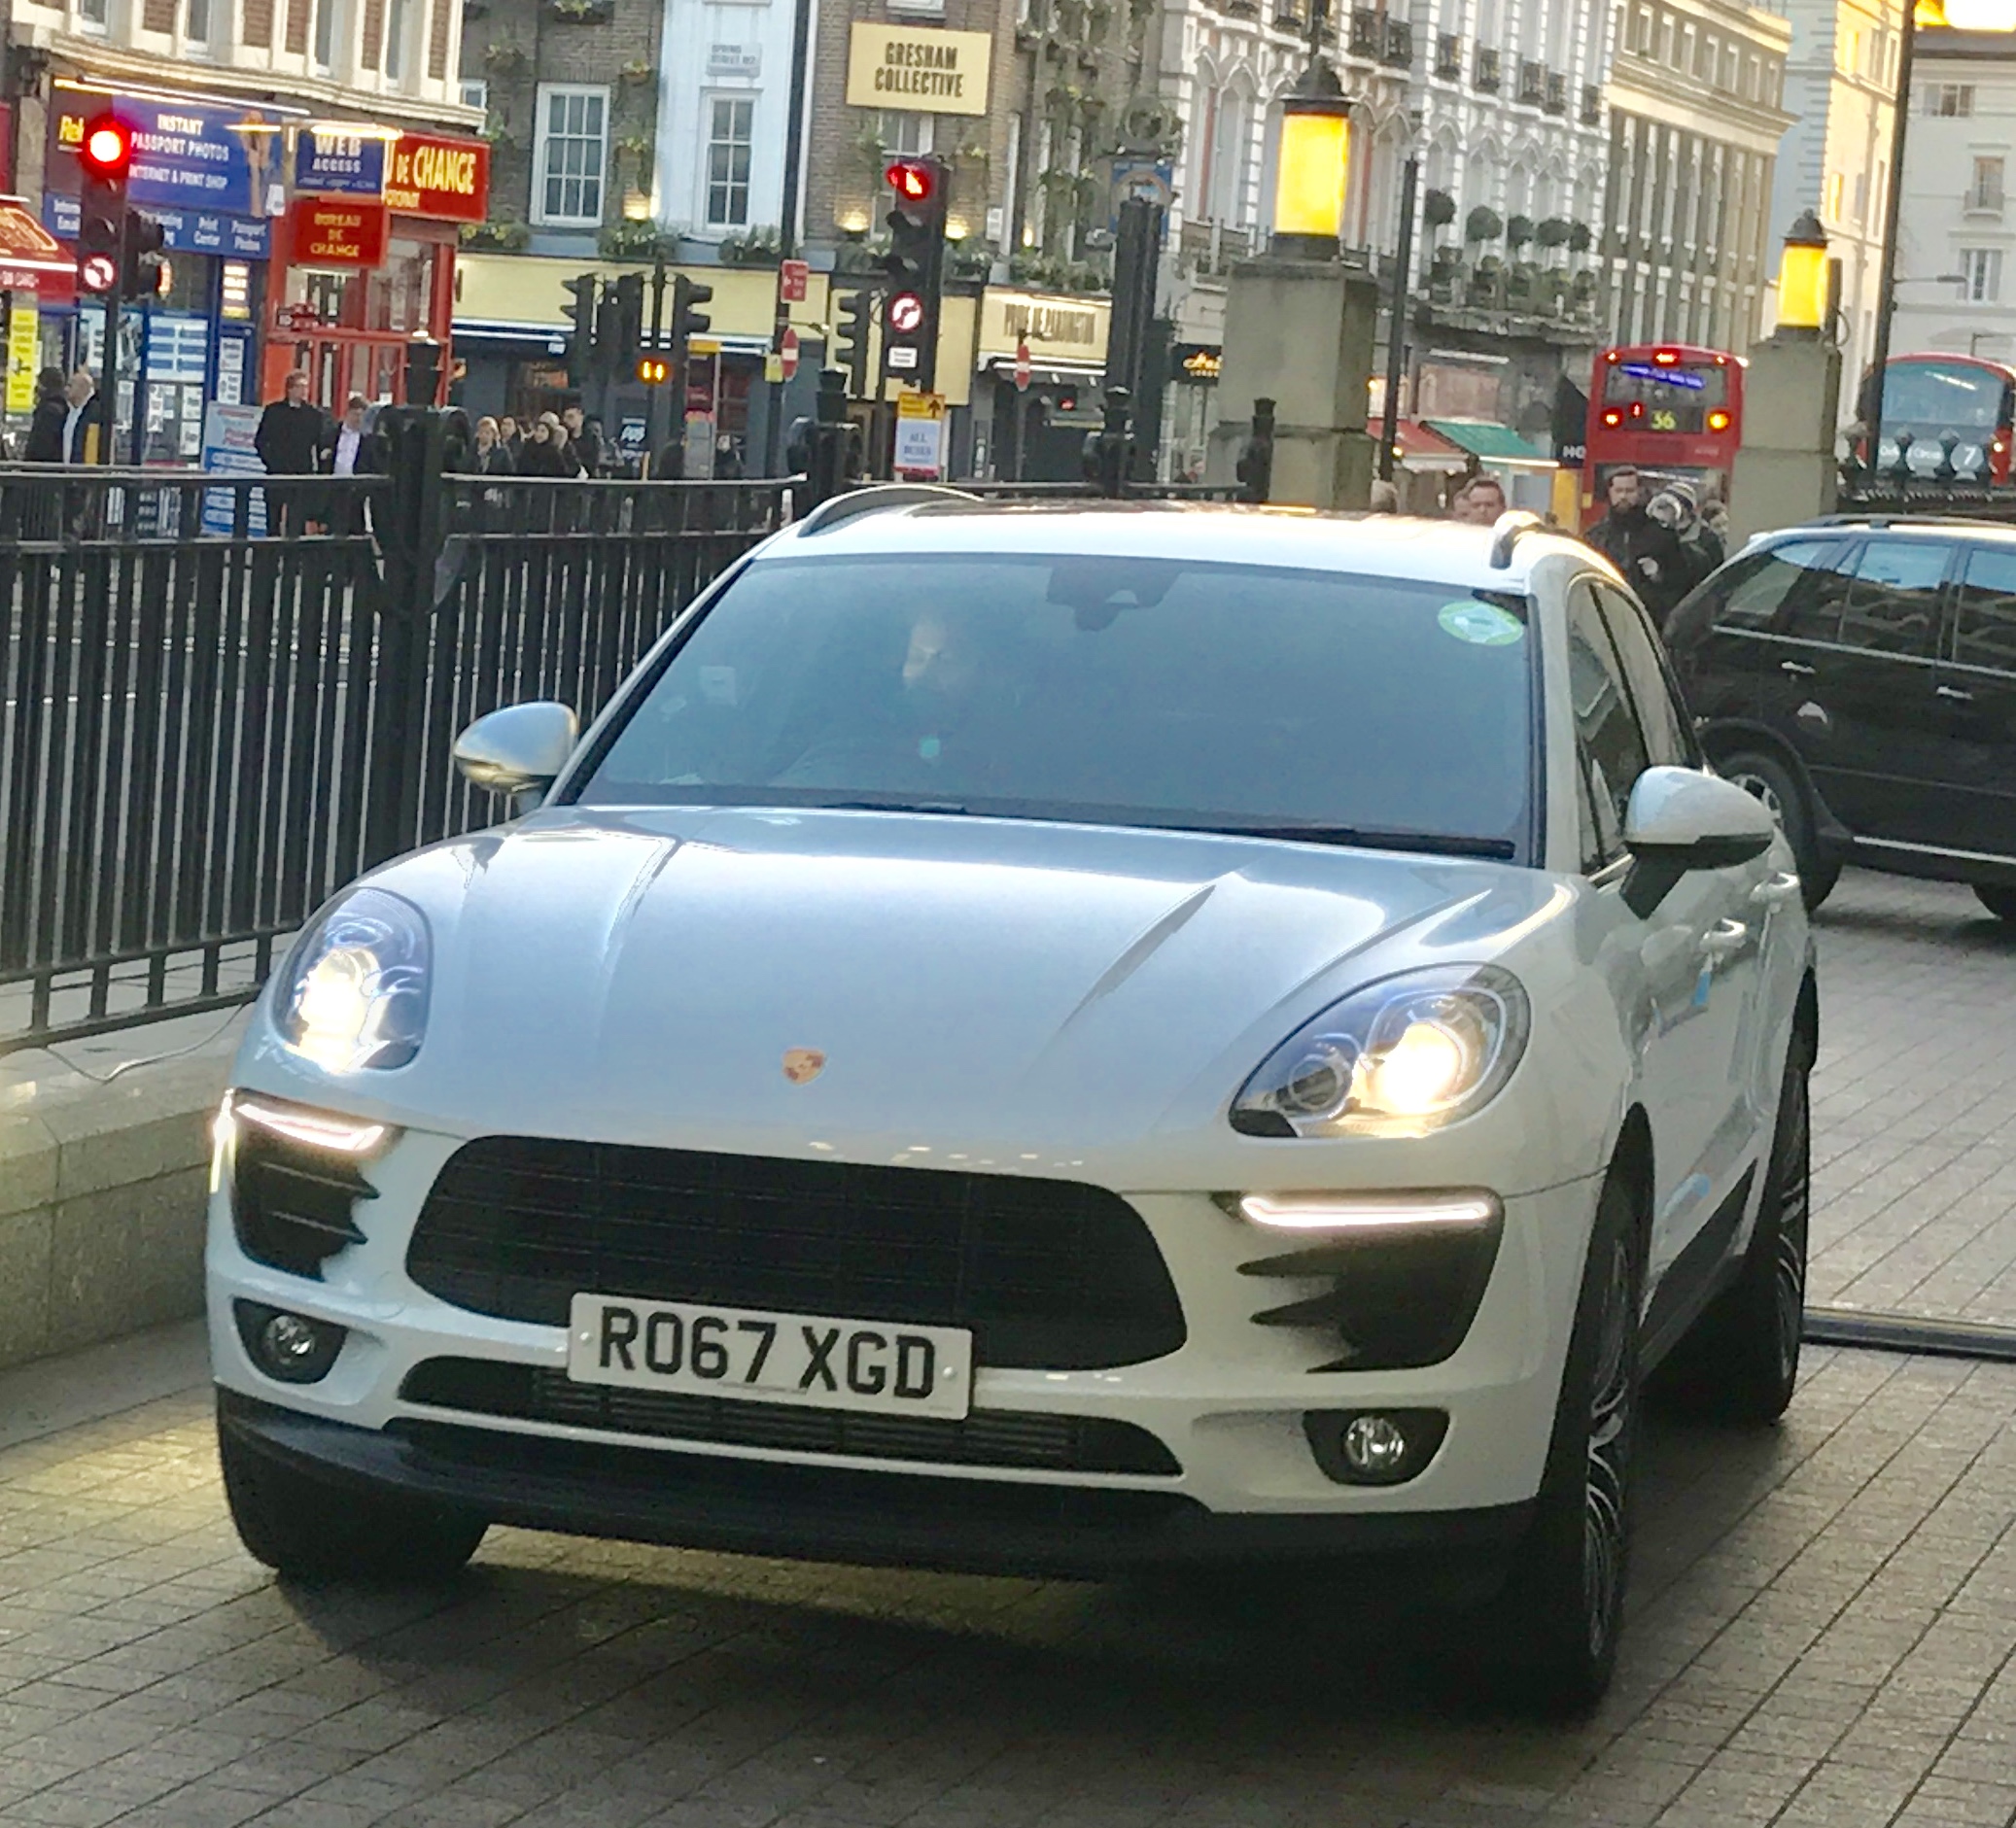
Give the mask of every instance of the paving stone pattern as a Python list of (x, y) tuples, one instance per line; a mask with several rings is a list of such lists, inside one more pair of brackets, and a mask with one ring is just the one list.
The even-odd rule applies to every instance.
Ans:
[[(1442, 1638), (1374, 1573), (1318, 1586), (1094, 1586), (850, 1570), (494, 1532), (467, 1578), (431, 1593), (282, 1590), (237, 1549), (218, 1490), (207, 1393), (191, 1388), (0, 1451), (0, 1828), (1512, 1828), (1512, 1824), (1953, 1828), (2016, 1822), (2016, 1366), (1817, 1350), (1788, 1423), (1763, 1433), (1651, 1427), (1628, 1638), (1616, 1691), (1589, 1722), (1552, 1727), (1448, 1692)], [(1828, 1014), (1822, 1103), (1824, 1293), (1892, 1305), (1958, 1293), (1986, 1314), (2007, 1287), (2008, 1190), (1992, 1187), (2016, 1088), (2001, 979), (2015, 949), (1950, 891), (1856, 879), (1829, 907), (1823, 940)]]
[(1997, 921), (1964, 887), (1850, 873), (1819, 912), (1823, 1045), (1815, 1085), (1815, 1206), (1809, 1296), (1814, 1302), (2016, 1325), (2016, 925)]

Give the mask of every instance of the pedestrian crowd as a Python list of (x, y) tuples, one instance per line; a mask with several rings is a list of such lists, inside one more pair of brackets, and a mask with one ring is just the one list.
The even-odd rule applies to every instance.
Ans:
[[(1660, 627), (1682, 599), (1721, 565), (1726, 555), (1726, 508), (1718, 499), (1700, 500), (1691, 484), (1682, 478), (1650, 477), (1633, 466), (1621, 466), (1607, 472), (1605, 512), (1581, 537), (1610, 560), (1626, 578)], [(1492, 526), (1509, 507), (1505, 485), (1489, 471), (1479, 470), (1461, 481), (1448, 502), (1447, 517), (1458, 524)], [(1396, 485), (1383, 480), (1373, 483), (1369, 511), (1375, 514), (1400, 512)]]

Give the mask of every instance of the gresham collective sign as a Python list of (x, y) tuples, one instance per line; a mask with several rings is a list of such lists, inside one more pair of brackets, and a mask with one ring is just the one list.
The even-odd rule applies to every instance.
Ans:
[(984, 116), (987, 112), (992, 40), (991, 34), (871, 22), (855, 22), (852, 27), (846, 101), (850, 106), (885, 110)]

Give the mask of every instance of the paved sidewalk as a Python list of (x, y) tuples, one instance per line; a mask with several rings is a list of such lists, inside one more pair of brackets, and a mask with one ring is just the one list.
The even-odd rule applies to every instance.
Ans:
[(1850, 872), (1819, 913), (1823, 1038), (1814, 1107), (1816, 1178), (1811, 1301), (2016, 1326), (2016, 925), (1995, 920), (1966, 888)]
[(2008, 1822), (2016, 1809), (2016, 1368), (1822, 1351), (1786, 1427), (1760, 1435), (1655, 1428), (1626, 1655), (1615, 1694), (1592, 1722), (1568, 1730), (1450, 1707), (1413, 1624), (1357, 1604), (1351, 1583), (1322, 1595), (1133, 1590), (801, 1567), (498, 1531), (466, 1579), (439, 1593), (379, 1596), (282, 1590), (238, 1551), (222, 1511), (204, 1393), (190, 1390), (0, 1453), (0, 1825), (85, 1828), (358, 1828), (380, 1821), (414, 1828), (1513, 1828), (1513, 1824), (1952, 1828)]

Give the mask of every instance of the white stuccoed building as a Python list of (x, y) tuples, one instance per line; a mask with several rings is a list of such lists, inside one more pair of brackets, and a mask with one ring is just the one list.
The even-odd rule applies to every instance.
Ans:
[(2007, 35), (1925, 28), (1919, 33), (1903, 179), (1893, 354), (1938, 351), (2016, 363), (2016, 222), (2007, 203), (2009, 166), (2016, 157), (2016, 40)]
[[(1829, 254), (1842, 261), (1843, 423), (1853, 418), (1857, 387), (1872, 353), (1879, 297), (1883, 228), (1891, 182), (1894, 105), (1904, 0), (1783, 0), (1793, 29), (1786, 70), (1784, 106), (1794, 119), (1779, 149), (1770, 218), (1774, 239), (1781, 239), (1803, 209), (1815, 210), (1829, 239)], [(1904, 287), (1900, 299), (1921, 288)]]
[[(1556, 378), (1584, 370), (1599, 332), (1594, 269), (1607, 140), (1602, 100), (1609, 46), (1608, 0), (1399, 0), (1338, 14), (1331, 54), (1355, 108), (1350, 188), (1342, 232), (1345, 248), (1365, 251), (1390, 285), (1405, 158), (1418, 152), (1421, 173), (1411, 286), (1421, 319), (1411, 330), (1403, 415), (1499, 425), (1537, 455), (1543, 445)], [(1211, 347), (1222, 335), (1223, 273), (1231, 261), (1265, 244), (1281, 100), (1305, 66), (1306, 15), (1249, 4), (1177, 0), (1165, 10), (1159, 92), (1178, 110), (1185, 127), (1172, 224), (1169, 296), (1179, 349)], [(1179, 385), (1169, 431), (1179, 437), (1187, 416)], [(1209, 403), (1199, 402), (1187, 419), (1199, 435)]]

